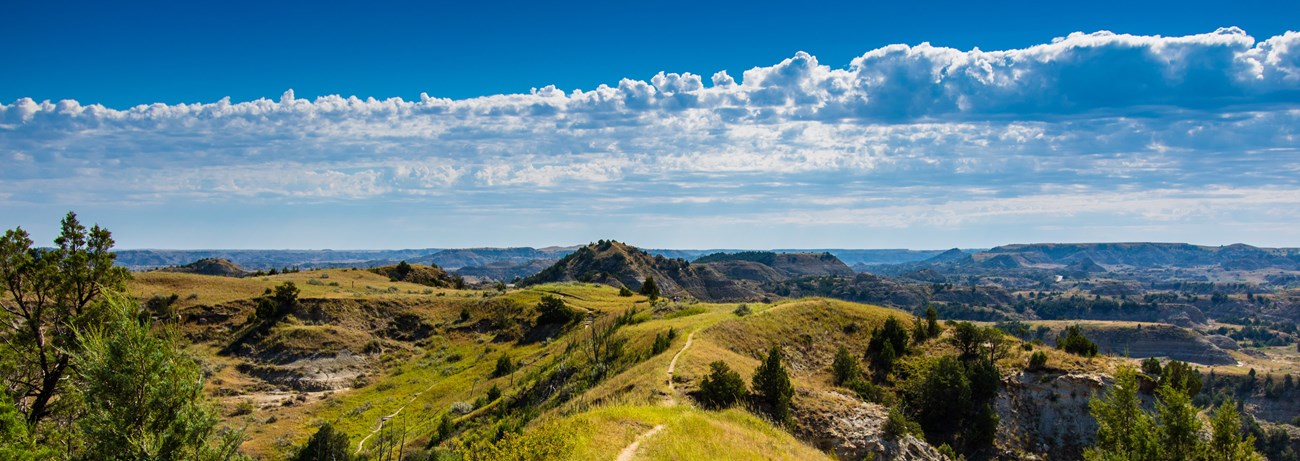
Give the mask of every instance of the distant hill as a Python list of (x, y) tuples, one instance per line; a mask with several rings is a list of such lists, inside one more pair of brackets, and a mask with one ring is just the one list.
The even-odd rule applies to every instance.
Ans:
[(1269, 267), (1300, 269), (1300, 250), (1283, 248), (1261, 248), (1243, 244), (1220, 246), (1201, 246), (1182, 243), (1048, 243), (1003, 245), (978, 255), (976, 261), (1008, 256), (1023, 264), (1050, 264), (1067, 265), (1080, 261), (1088, 260), (1095, 264), (1113, 266), (1148, 267), (1184, 267), (1219, 266), (1230, 269), (1234, 267), (1248, 270)]
[(597, 283), (626, 288), (635, 291), (639, 290), (647, 277), (653, 276), (664, 296), (688, 296), (707, 301), (738, 300), (753, 300), (762, 298), (765, 294), (757, 282), (731, 278), (707, 264), (692, 264), (684, 260), (665, 258), (619, 242), (603, 240), (580, 248), (560, 260), (552, 266), (519, 282), (524, 286), (543, 283), (575, 281)]
[(143, 249), (139, 250), (117, 250), (115, 264), (130, 270), (148, 270), (187, 264), (200, 259), (215, 258), (225, 259), (250, 270), (280, 269), (286, 267), (299, 267), (305, 269), (343, 267), (369, 267), (383, 264), (373, 264), (372, 261), (380, 261), (389, 264), (402, 260), (410, 261), (440, 251), (436, 249), (373, 250), (165, 250)]
[(251, 272), (228, 260), (220, 258), (204, 258), (182, 266), (171, 267), (160, 269), (160, 271), (167, 272), (186, 273), (204, 275), (236, 277), (241, 277)]
[(371, 272), (389, 277), (393, 281), (401, 281), (434, 287), (453, 288), (461, 288), (465, 284), (459, 277), (448, 273), (435, 265), (408, 264), (403, 261), (396, 265), (378, 267), (369, 269)]
[(538, 273), (556, 263), (560, 259), (534, 259), (522, 262), (504, 260), (491, 262), (484, 265), (457, 268), (454, 273), (464, 276), (506, 282), (513, 281), (516, 277), (523, 278), (528, 277)]
[(455, 270), (468, 267), (483, 267), (495, 263), (505, 261), (520, 263), (527, 263), (534, 260), (557, 260), (575, 251), (579, 247), (551, 247), (537, 248), (525, 247), (503, 248), (479, 248), (451, 249), (440, 251), (424, 257), (409, 260), (414, 263), (434, 264), (449, 270)]
[[(695, 260), (695, 264), (709, 264), (732, 277), (763, 282), (772, 282), (795, 278), (819, 276), (851, 276), (856, 273), (843, 262), (828, 252), (816, 253), (781, 253), (748, 251), (735, 253), (719, 253), (703, 256)], [(752, 265), (744, 263), (752, 263), (766, 266), (774, 272), (774, 276), (758, 276), (762, 269), (755, 270)]]

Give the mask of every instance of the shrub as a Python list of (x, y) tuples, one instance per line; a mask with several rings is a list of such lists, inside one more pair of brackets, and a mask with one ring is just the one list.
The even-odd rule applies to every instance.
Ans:
[(447, 440), (454, 432), (455, 428), (455, 424), (453, 419), (449, 413), (444, 413), (441, 418), (436, 432), (434, 438), (430, 439), (429, 447), (434, 446), (442, 441)]
[(668, 349), (671, 345), (671, 341), (676, 335), (675, 330), (671, 329), (665, 334), (656, 334), (654, 342), (652, 346), (652, 355), (656, 355), (661, 353)]
[(909, 420), (903, 412), (896, 406), (890, 407), (887, 418), (882, 428), (884, 434), (887, 439), (895, 440), (905, 435), (910, 434), (918, 436), (923, 436), (923, 432), (919, 424), (913, 421)]
[(751, 314), (752, 312), (751, 308), (746, 304), (740, 304), (733, 312), (736, 316), (743, 317)]
[(486, 397), (486, 401), (490, 403), (502, 397), (502, 392), (498, 385), (494, 384), (487, 392)]
[(471, 315), (468, 309), (463, 307), (460, 312), (459, 317), (459, 321), (464, 322), (470, 320)]
[(738, 401), (746, 396), (748, 392), (740, 375), (734, 371), (723, 361), (715, 361), (710, 364), (711, 373), (701, 381), (698, 394), (699, 400), (702, 406), (712, 409), (720, 409), (732, 406)]
[(474, 410), (474, 406), (472, 403), (463, 401), (458, 401), (451, 404), (449, 408), (449, 412), (460, 414), (468, 414)]
[(634, 293), (632, 291), (625, 287), (620, 287), (619, 293), (618, 295), (622, 297), (629, 297), (633, 296)]
[(255, 409), (254, 403), (250, 400), (243, 400), (239, 402), (239, 403), (231, 414), (231, 416), (237, 416), (248, 415), (252, 413)]
[(893, 397), (882, 387), (863, 379), (857, 378), (845, 383), (845, 387), (854, 391), (859, 397), (865, 401), (880, 404), (887, 404), (892, 403)]
[(1028, 370), (1034, 371), (1045, 369), (1048, 358), (1046, 353), (1041, 351), (1033, 353), (1029, 359)]
[(498, 377), (505, 376), (515, 371), (515, 364), (506, 353), (503, 352), (499, 357), (494, 368), (493, 377)]
[(349, 438), (344, 432), (335, 430), (329, 423), (324, 423), (290, 459), (292, 461), (348, 461), (353, 459)]
[(1088, 357), (1092, 357), (1096, 355), (1098, 351), (1097, 345), (1083, 335), (1081, 327), (1077, 325), (1070, 325), (1059, 336), (1057, 342), (1057, 348), (1073, 354)]
[(577, 321), (581, 315), (577, 311), (570, 307), (561, 299), (557, 297), (548, 295), (544, 295), (536, 306), (540, 314), (537, 320), (539, 324), (552, 324), (565, 325)]

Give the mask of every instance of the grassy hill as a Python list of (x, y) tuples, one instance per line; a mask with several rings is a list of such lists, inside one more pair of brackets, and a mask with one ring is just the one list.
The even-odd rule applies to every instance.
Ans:
[[(599, 279), (607, 283), (576, 282), (537, 283), (505, 291), (434, 287), (398, 280), (381, 271), (330, 269), (257, 277), (236, 278), (160, 272), (137, 273), (129, 293), (140, 300), (171, 299), (176, 323), (208, 374), (207, 393), (220, 404), (225, 422), (247, 430), (242, 452), (264, 459), (283, 459), (325, 423), (347, 435), (354, 452), (373, 458), (400, 451), (412, 455), (456, 453), (464, 459), (615, 459), (628, 452), (629, 459), (820, 459), (913, 454), (910, 459), (942, 459), (920, 436), (886, 437), (882, 428), (890, 402), (869, 400), (833, 383), (829, 367), (840, 345), (861, 356), (874, 331), (892, 317), (911, 328), (913, 316), (897, 309), (829, 299), (807, 298), (758, 303), (653, 302), (640, 295), (620, 296), (614, 273)], [(795, 420), (786, 426), (767, 421), (763, 409), (749, 404), (720, 412), (701, 409), (693, 397), (714, 361), (723, 361), (748, 381), (771, 346), (782, 348), (794, 387)], [(1028, 351), (1015, 347), (998, 365), (1006, 376), (1023, 375), (1008, 394), (1051, 393), (1049, 377), (1106, 372), (1125, 359), (1084, 359), (1038, 345)], [(590, 262), (622, 257), (636, 260), (624, 267), (665, 271), (666, 264), (621, 245), (609, 244), (604, 250), (590, 246)], [(266, 292), (291, 281), (300, 290), (296, 302), (269, 319), (256, 314)], [(923, 366), (930, 358), (956, 352), (944, 337), (921, 344), (902, 360), (904, 367)], [(554, 297), (573, 313), (568, 321), (545, 324), (539, 307)], [(1030, 351), (1046, 352), (1050, 358), (1048, 374), (1022, 375)], [(889, 393), (901, 388), (907, 377), (902, 373), (881, 383)], [(601, 336), (617, 354), (592, 353)], [(997, 442), (1004, 450), (1031, 450), (1009, 440)], [(664, 349), (655, 349), (656, 338), (671, 337)], [(1026, 447), (1051, 438), (1026, 438)], [(1007, 424), (1033, 425), (1009, 418)]]

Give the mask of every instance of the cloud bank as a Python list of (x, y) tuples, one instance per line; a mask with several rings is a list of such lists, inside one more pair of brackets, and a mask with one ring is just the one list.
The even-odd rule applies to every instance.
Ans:
[(413, 203), (449, 216), (544, 211), (537, 220), (580, 220), (590, 208), (633, 218), (632, 223), (711, 220), (730, 227), (770, 221), (809, 227), (824, 222), (865, 227), (965, 226), (1000, 219), (1050, 227), (1102, 222), (1122, 226), (1199, 222), (1231, 216), (1280, 228), (1300, 222), (1294, 209), (1300, 198), (1300, 32), (1257, 40), (1236, 27), (1205, 34), (1175, 37), (1077, 33), (1026, 49), (990, 51), (897, 45), (872, 50), (838, 68), (803, 52), (770, 66), (704, 77), (688, 73), (665, 73), (584, 91), (542, 87), (531, 92), (452, 101), (423, 95), (415, 101), (334, 96), (300, 99), (289, 89), (278, 100), (137, 106), (123, 111), (69, 100), (54, 102), (22, 99), (0, 108), (0, 206), (16, 209), (47, 205), (168, 207), (235, 203)]

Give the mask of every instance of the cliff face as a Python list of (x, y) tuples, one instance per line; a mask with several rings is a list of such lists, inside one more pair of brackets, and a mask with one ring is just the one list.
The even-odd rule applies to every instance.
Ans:
[(1011, 458), (1026, 458), (1025, 454), (1044, 456), (1048, 459), (1081, 459), (1083, 450), (1094, 442), (1097, 424), (1089, 412), (1089, 398), (1109, 384), (1103, 376), (1090, 374), (1060, 374), (1023, 372), (1003, 380), (1003, 391), (998, 394), (995, 407), (1001, 418), (998, 429), (997, 444)]

